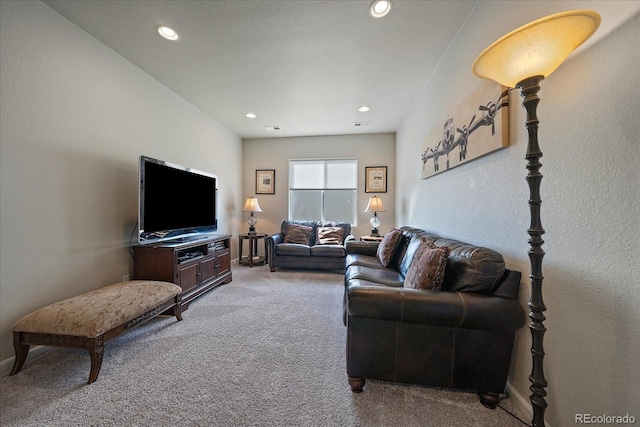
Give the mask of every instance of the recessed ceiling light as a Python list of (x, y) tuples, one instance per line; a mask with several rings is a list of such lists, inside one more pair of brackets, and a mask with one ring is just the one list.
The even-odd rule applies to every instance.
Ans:
[(365, 105), (366, 106), (362, 106), (358, 108), (358, 111), (363, 112), (368, 112), (370, 109), (370, 107)]
[(179, 36), (177, 32), (173, 29), (167, 26), (161, 25), (155, 28), (157, 29), (157, 30), (160, 35), (166, 39), (173, 41), (179, 40)]
[(386, 16), (390, 12), (391, 6), (391, 0), (375, 0), (370, 6), (369, 11), (370, 15), (375, 18), (380, 18)]
[(256, 114), (252, 113), (247, 113), (244, 115), (248, 118), (253, 119), (257, 117)]

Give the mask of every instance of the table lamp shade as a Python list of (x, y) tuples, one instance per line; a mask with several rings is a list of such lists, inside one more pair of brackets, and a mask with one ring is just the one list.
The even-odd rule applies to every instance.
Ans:
[(563, 62), (570, 53), (590, 37), (599, 27), (601, 19), (598, 13), (586, 10), (575, 10), (556, 14), (537, 20), (519, 28), (504, 36), (492, 44), (479, 55), (473, 65), (473, 73), (479, 77), (491, 79), (507, 87), (516, 87), (518, 83), (526, 78), (537, 76), (547, 77)]
[(386, 212), (381, 198), (376, 196), (374, 196), (369, 198), (369, 201), (367, 207), (364, 212)]
[(262, 211), (259, 205), (257, 198), (253, 197), (248, 197), (246, 200), (242, 210), (244, 212), (262, 212)]

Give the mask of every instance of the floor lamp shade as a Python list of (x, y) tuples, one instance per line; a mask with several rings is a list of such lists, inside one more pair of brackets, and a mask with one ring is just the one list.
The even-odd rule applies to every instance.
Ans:
[(544, 374), (543, 365), (544, 355), (543, 338), (546, 331), (544, 324), (546, 307), (542, 295), (543, 276), (542, 271), (542, 261), (544, 256), (542, 236), (545, 232), (542, 226), (540, 188), (542, 177), (540, 159), (542, 155), (538, 141), (538, 128), (537, 107), (540, 101), (538, 94), (542, 80), (554, 71), (568, 56), (571, 52), (589, 38), (597, 29), (600, 23), (600, 17), (595, 11), (577, 10), (552, 15), (535, 21), (511, 32), (492, 44), (479, 55), (473, 65), (473, 73), (479, 77), (491, 79), (502, 85), (520, 88), (524, 107), (527, 115), (526, 126), (528, 133), (528, 143), (525, 157), (528, 171), (526, 178), (529, 188), (530, 225), (527, 232), (530, 236), (529, 243), (530, 277), (531, 296), (528, 304), (532, 342), (532, 370), (529, 376), (533, 414), (532, 427), (545, 427), (544, 414), (547, 404), (545, 399), (547, 383)]
[(539, 19), (515, 30), (493, 43), (480, 54), (473, 65), (473, 73), (480, 77), (491, 79), (507, 87), (516, 87), (519, 82), (526, 78), (536, 76), (547, 77), (565, 60), (570, 53), (590, 37), (598, 28), (601, 18), (596, 12), (585, 10), (578, 10), (564, 12)]

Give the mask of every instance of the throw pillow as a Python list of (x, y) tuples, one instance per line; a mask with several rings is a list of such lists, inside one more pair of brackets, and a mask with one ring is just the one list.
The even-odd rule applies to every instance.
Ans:
[(377, 249), (377, 256), (381, 263), (386, 267), (388, 267), (392, 259), (401, 240), (402, 235), (402, 231), (394, 228), (389, 231), (384, 237), (380, 243)]
[(418, 249), (412, 261), (404, 281), (404, 287), (408, 288), (440, 290), (442, 286), (446, 265), (450, 252), (450, 248), (445, 246), (441, 247), (433, 247), (431, 241), (425, 241)]
[(309, 245), (310, 240), (310, 236), (312, 229), (312, 227), (299, 224), (289, 224), (284, 238), (284, 243), (293, 243), (298, 244)]
[(317, 244), (322, 245), (341, 245), (343, 241), (343, 229), (340, 227), (319, 227), (317, 231)]

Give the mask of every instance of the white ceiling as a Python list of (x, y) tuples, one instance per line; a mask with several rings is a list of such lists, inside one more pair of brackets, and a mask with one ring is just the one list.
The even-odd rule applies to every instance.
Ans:
[[(478, 6), (476, 0), (442, 1), (394, 1), (391, 13), (383, 19), (373, 19), (367, 14), (371, 0), (330, 1), (240, 0), (176, 0), (156, 1), (90, 0), (43, 0), (46, 4), (178, 94), (244, 138), (394, 132), (473, 8)], [(154, 28), (159, 24), (169, 25), (180, 33), (180, 41), (172, 42), (160, 38)], [(357, 108), (363, 105), (371, 106), (370, 112), (360, 113)], [(369, 126), (355, 127), (353, 122), (369, 122)], [(265, 126), (280, 126), (280, 131), (265, 130)], [(250, 120), (244, 116), (249, 111), (258, 117)]]

